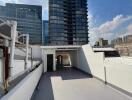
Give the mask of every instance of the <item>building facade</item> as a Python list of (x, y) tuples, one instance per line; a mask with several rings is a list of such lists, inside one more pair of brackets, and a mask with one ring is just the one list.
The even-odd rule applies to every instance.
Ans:
[(104, 40), (104, 38), (99, 38), (98, 42), (97, 40), (94, 46), (98, 46), (102, 47), (107, 46), (109, 45), (108, 40)]
[(129, 35), (125, 36), (121, 38), (121, 37), (113, 40), (111, 41), (112, 47), (113, 45), (115, 49), (116, 48), (119, 52), (121, 56), (132, 56), (132, 35)]
[(123, 38), (119, 37), (111, 41), (112, 46), (113, 45), (118, 44), (122, 44), (123, 42)]
[(87, 0), (49, 0), (49, 44), (52, 45), (80, 45), (87, 44), (88, 42), (88, 31), (87, 14)]
[(42, 44), (42, 7), (40, 6), (32, 5), (18, 4), (14, 4), (8, 3), (4, 6), (0, 6), (0, 18), (4, 20), (10, 20), (17, 21), (17, 30), (23, 34), (29, 34), (30, 38), (30, 44)]
[(132, 35), (128, 35), (123, 37), (123, 42), (126, 43), (132, 43)]
[(113, 47), (116, 48), (118, 50), (120, 55), (123, 56), (131, 56), (132, 58), (132, 41), (131, 43), (127, 43), (117, 44)]
[(43, 40), (43, 45), (48, 45), (49, 41), (49, 21), (47, 20), (43, 20), (43, 38), (42, 36)]

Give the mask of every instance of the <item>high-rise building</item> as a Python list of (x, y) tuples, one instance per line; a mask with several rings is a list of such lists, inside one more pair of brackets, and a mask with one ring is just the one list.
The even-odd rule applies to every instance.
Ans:
[(17, 21), (17, 30), (23, 34), (29, 34), (30, 36), (30, 44), (42, 44), (42, 6), (31, 5), (19, 4), (14, 4), (8, 3), (4, 6), (0, 6), (0, 18), (4, 20), (10, 20)]
[(87, 44), (88, 42), (88, 31), (87, 14), (87, 0), (49, 0), (49, 44), (52, 45), (80, 45)]
[(43, 20), (43, 45), (48, 45), (49, 41), (49, 21), (47, 20)]

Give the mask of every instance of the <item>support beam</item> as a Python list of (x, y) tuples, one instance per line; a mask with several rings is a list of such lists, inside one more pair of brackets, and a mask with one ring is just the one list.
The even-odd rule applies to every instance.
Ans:
[(29, 47), (29, 34), (22, 34), (17, 37), (17, 38), (26, 37), (26, 53), (25, 64), (25, 68), (24, 68), (26, 71), (28, 64), (28, 59)]

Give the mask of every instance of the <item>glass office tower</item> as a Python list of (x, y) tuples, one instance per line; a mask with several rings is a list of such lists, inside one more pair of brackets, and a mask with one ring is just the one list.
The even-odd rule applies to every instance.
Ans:
[(41, 18), (42, 14), (42, 7), (40, 6), (32, 5), (18, 4), (14, 4), (8, 3), (4, 6), (0, 6), (0, 18), (6, 20), (12, 20), (17, 21), (17, 30), (23, 34), (29, 34), (30, 36), (30, 44), (42, 44), (42, 16)]
[(88, 34), (87, 11), (87, 0), (49, 0), (49, 44), (52, 45), (80, 45), (87, 44), (88, 42)]
[(49, 41), (49, 21), (47, 20), (43, 20), (43, 45), (48, 45)]

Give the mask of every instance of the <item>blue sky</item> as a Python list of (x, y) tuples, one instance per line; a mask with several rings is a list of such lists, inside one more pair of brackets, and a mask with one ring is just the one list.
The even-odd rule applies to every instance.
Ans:
[(90, 40), (93, 45), (94, 43), (98, 38), (102, 37), (106, 39), (111, 40), (118, 37), (122, 37), (123, 36), (132, 34), (132, 0), (88, 0), (89, 15), (89, 19), (90, 31), (89, 30), (90, 36)]
[(89, 1), (88, 4), (90, 5), (88, 5), (90, 13), (92, 13), (92, 14), (97, 21), (98, 19), (98, 25), (102, 23), (112, 19), (113, 18), (117, 15), (121, 15), (119, 14), (126, 15), (131, 15), (132, 13), (131, 8), (132, 10), (132, 0), (87, 0)]
[[(93, 44), (94, 44), (97, 39), (102, 37), (106, 39), (111, 40), (115, 38), (120, 37), (127, 35), (132, 34), (132, 0), (88, 0), (89, 22), (89, 30), (90, 36), (89, 34), (90, 39), (90, 43)], [(0, 4), (3, 4), (7, 2), (15, 3), (30, 4), (42, 5), (43, 7), (43, 19), (48, 19), (48, 0), (0, 0)]]

